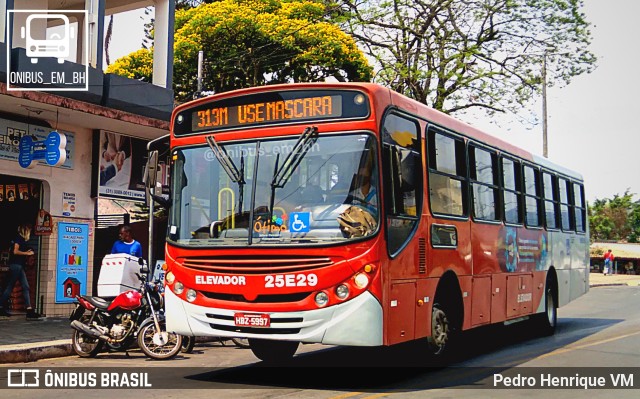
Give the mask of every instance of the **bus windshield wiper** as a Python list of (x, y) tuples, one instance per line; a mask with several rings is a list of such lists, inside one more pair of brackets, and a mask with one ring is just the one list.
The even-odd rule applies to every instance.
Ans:
[(272, 188), (282, 188), (287, 183), (291, 176), (298, 166), (301, 161), (318, 139), (318, 129), (314, 126), (306, 128), (283, 163), (281, 167), (278, 167), (278, 159), (276, 159), (276, 166), (275, 164), (273, 179), (271, 183)]
[(310, 126), (305, 129), (291, 151), (285, 159), (281, 166), (279, 166), (279, 154), (276, 155), (274, 170), (271, 186), (271, 191), (269, 211), (269, 221), (272, 221), (276, 188), (282, 188), (287, 183), (302, 160), (318, 139), (318, 129), (314, 126)]
[(242, 185), (246, 183), (244, 180), (244, 171), (244, 162), (241, 162), (241, 171), (239, 171), (233, 162), (224, 149), (219, 147), (219, 146), (212, 135), (206, 137), (206, 140), (212, 151), (220, 163), (227, 174), (233, 182), (237, 183)]

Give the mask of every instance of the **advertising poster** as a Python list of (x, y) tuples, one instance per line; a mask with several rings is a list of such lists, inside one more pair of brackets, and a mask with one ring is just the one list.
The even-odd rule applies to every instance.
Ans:
[(0, 201), (1, 203), (4, 199), (4, 185), (0, 185)]
[(104, 197), (117, 198), (138, 201), (145, 201), (145, 188), (143, 177), (147, 154), (146, 145), (148, 141), (101, 130), (99, 142), (99, 182), (98, 195)]
[(29, 200), (30, 197), (29, 188), (28, 184), (18, 184), (18, 186), (19, 196), (20, 200)]
[(63, 201), (62, 205), (63, 211), (63, 216), (74, 216), (74, 215), (76, 208), (76, 197), (75, 193), (71, 193), (63, 192)]
[(11, 202), (15, 201), (16, 197), (16, 189), (15, 185), (11, 184), (10, 185), (6, 185), (6, 199), (10, 202)]
[(58, 244), (56, 268), (56, 280), (55, 303), (73, 303), (76, 295), (86, 295), (87, 289), (88, 249), (88, 238), (89, 224), (68, 223), (60, 222), (58, 225)]
[[(51, 127), (45, 127), (30, 125), (24, 123), (0, 119), (0, 159), (18, 161), (20, 152), (20, 141), (27, 133), (33, 137), (38, 141), (45, 141), (52, 129)], [(74, 134), (69, 132), (60, 130), (59, 132), (65, 134), (67, 142), (65, 147), (66, 153), (66, 161), (61, 165), (56, 167), (68, 169), (73, 169), (74, 138)], [(47, 165), (46, 161), (42, 160), (38, 162), (42, 165)]]
[(34, 234), (38, 236), (42, 235), (47, 236), (52, 234), (53, 226), (53, 220), (49, 212), (44, 209), (40, 209), (38, 213), (34, 227)]

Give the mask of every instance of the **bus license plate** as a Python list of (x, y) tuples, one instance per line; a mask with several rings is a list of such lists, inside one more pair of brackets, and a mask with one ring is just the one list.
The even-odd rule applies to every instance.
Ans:
[(235, 326), (244, 327), (252, 327), (263, 328), (270, 327), (270, 315), (266, 314), (255, 314), (235, 313), (234, 316), (235, 322)]

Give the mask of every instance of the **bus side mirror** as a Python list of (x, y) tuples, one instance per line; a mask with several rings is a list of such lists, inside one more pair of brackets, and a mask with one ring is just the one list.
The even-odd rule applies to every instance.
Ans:
[(155, 189), (157, 181), (158, 157), (158, 151), (153, 151), (149, 152), (147, 163), (145, 167), (144, 175), (143, 180), (147, 189)]

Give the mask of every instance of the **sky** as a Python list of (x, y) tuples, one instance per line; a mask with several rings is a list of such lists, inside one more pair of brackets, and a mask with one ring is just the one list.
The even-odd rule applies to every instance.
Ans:
[[(582, 174), (585, 180), (585, 195), (591, 204), (595, 199), (612, 198), (615, 194), (623, 195), (627, 190), (635, 195), (634, 200), (640, 200), (640, 125), (636, 126), (635, 118), (640, 115), (640, 103), (636, 98), (640, 92), (640, 74), (634, 70), (640, 66), (640, 34), (636, 28), (637, 17), (640, 13), (640, 0), (584, 0), (584, 13), (591, 24), (592, 42), (590, 49), (598, 58), (597, 67), (594, 72), (576, 77), (569, 86), (549, 88), (547, 94), (548, 120), (548, 156), (551, 161)], [(464, 119), (464, 121), (537, 155), (542, 155), (542, 125), (529, 126), (509, 118), (497, 125), (487, 118)], [(143, 34), (143, 10), (115, 15), (114, 21), (114, 33), (111, 45), (113, 60), (141, 48)], [(539, 99), (527, 107), (536, 114), (538, 121), (542, 120), (542, 104)]]

